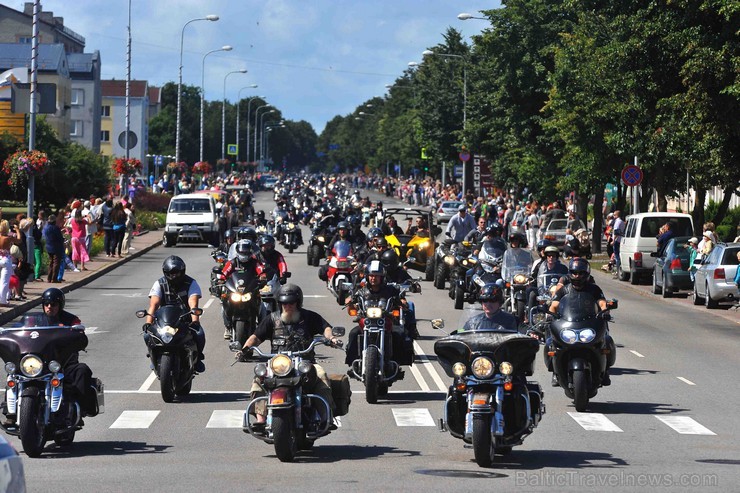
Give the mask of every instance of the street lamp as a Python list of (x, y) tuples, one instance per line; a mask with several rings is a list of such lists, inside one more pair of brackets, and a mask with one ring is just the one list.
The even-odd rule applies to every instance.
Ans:
[(180, 54), (179, 73), (178, 77), (177, 98), (176, 134), (175, 162), (179, 162), (180, 158), (180, 149), (181, 105), (181, 91), (182, 79), (183, 57), (183, 48), (185, 27), (192, 22), (205, 20), (210, 21), (215, 21), (219, 20), (219, 16), (215, 15), (209, 15), (205, 17), (193, 19), (189, 21), (183, 26), (181, 34)]
[[(258, 119), (259, 111), (264, 108), (270, 107), (270, 104), (266, 104), (256, 108), (255, 113), (254, 134), (253, 157), (253, 161), (257, 162), (258, 147), (257, 149)], [(247, 156), (247, 157), (249, 161), (249, 156)]]
[(267, 133), (265, 136), (264, 153), (264, 157), (265, 155), (264, 161), (270, 161), (269, 142), (269, 137), (273, 129), (282, 128), (286, 128), (282, 122), (280, 124), (271, 126), (266, 126)]
[[(265, 112), (261, 115), (259, 115), (260, 121), (260, 127), (261, 131), (260, 136), (260, 167), (263, 168), (263, 162), (262, 145), (264, 137), (264, 129), (262, 125), (263, 119), (266, 114), (274, 113), (276, 112), (275, 108)], [(256, 141), (256, 136), (257, 128), (255, 128), (255, 155), (257, 150), (256, 145), (257, 139)], [(256, 116), (257, 118), (257, 113)], [(256, 154), (255, 157), (256, 159)]]
[[(252, 84), (252, 85), (244, 87), (239, 90), (237, 100), (236, 123), (236, 140), (237, 150), (236, 161), (239, 161), (240, 148), (239, 137), (240, 113), (241, 92), (246, 89), (255, 88), (259, 86), (256, 84)], [(246, 134), (249, 136), (249, 126)], [(248, 125), (249, 123), (249, 117), (247, 116)], [(249, 98), (250, 102), (254, 97)]]
[[(246, 155), (247, 162), (250, 162), (250, 146), (251, 138), (250, 140), (251, 130), (250, 131), (251, 123), (251, 104), (253, 100), (258, 99), (264, 101), (266, 98), (266, 96), (255, 96), (250, 98), (248, 102), (247, 121), (247, 157)], [(256, 140), (255, 145), (256, 147)]]
[(469, 13), (461, 13), (457, 15), (458, 20), (463, 20), (463, 21), (471, 19), (484, 20), (488, 20), (490, 19), (480, 17), (476, 17)]
[(201, 92), (200, 117), (200, 146), (199, 161), (203, 162), (204, 156), (204, 87), (204, 83), (205, 61), (208, 55), (218, 52), (223, 51), (231, 51), (232, 47), (230, 45), (226, 45), (218, 49), (212, 50), (208, 52), (203, 56), (202, 61), (202, 69)]
[[(231, 71), (226, 74), (224, 78), (223, 89), (222, 118), (222, 138), (221, 159), (224, 160), (225, 158), (225, 149), (226, 145), (225, 140), (225, 115), (226, 93), (226, 81), (229, 75), (236, 73), (240, 73), (244, 74), (247, 73), (247, 69), (240, 69), (235, 71)], [(238, 120), (238, 113), (237, 115), (237, 122)]]

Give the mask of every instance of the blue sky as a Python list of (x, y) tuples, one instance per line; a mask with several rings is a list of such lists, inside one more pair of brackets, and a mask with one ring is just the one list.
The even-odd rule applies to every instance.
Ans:
[[(467, 37), (477, 34), (488, 25), (484, 20), (459, 21), (456, 15), (464, 11), (479, 16), (479, 11), (500, 7), (499, 1), (461, 0), (266, 0), (174, 0), (166, 1), (132, 0), (132, 79), (146, 79), (154, 86), (177, 80), (180, 37), (183, 25), (190, 20), (212, 14), (221, 16), (217, 22), (200, 21), (189, 24), (185, 31), (183, 65), (183, 83), (200, 86), (203, 54), (227, 44), (233, 46), (233, 51), (213, 53), (205, 60), (205, 93), (208, 100), (221, 100), (224, 95), (224, 77), (230, 71), (247, 68), (248, 74), (230, 74), (226, 80), (226, 99), (235, 103), (240, 89), (258, 83), (259, 89), (243, 89), (240, 96), (261, 95), (278, 108), (288, 120), (307, 120), (319, 134), (333, 116), (348, 114), (367, 99), (385, 94), (386, 86), (402, 74), (410, 61), (421, 61), (421, 52), (441, 42), (443, 33), (452, 25)], [(126, 42), (127, 0), (88, 0), (60, 1), (42, 0), (42, 8), (64, 18), (64, 25), (86, 38), (86, 52), (101, 51), (103, 79), (126, 79)], [(23, 1), (2, 1), (5, 5), (23, 11)]]

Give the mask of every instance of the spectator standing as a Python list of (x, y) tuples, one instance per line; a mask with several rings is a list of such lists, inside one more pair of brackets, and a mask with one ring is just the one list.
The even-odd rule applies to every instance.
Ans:
[(697, 269), (694, 263), (696, 258), (698, 254), (698, 239), (695, 237), (693, 237), (688, 240), (687, 245), (689, 249), (690, 254), (689, 265), (689, 271), (690, 277), (693, 283), (695, 277), (695, 273)]
[(72, 253), (71, 257), (75, 269), (86, 270), (85, 262), (89, 262), (89, 255), (85, 246), (86, 228), (88, 222), (86, 218), (89, 216), (83, 216), (81, 209), (75, 209), (74, 213), (70, 221), (71, 237), (71, 247)]
[[(463, 241), (467, 234), (476, 228), (476, 226), (472, 216), (468, 214), (466, 206), (464, 204), (459, 206), (457, 215), (453, 216), (448, 223), (445, 234), (449, 237), (453, 238), (455, 242), (459, 242)], [(454, 229), (454, 235), (451, 233)]]
[(620, 247), (624, 232), (625, 223), (621, 217), (621, 211), (617, 210), (613, 213), (614, 215), (613, 232), (613, 251), (615, 258), (615, 273), (618, 273), (621, 264), (620, 255)]
[(538, 211), (536, 205), (531, 208), (530, 213), (526, 221), (527, 232), (528, 242), (530, 249), (534, 251), (536, 249), (537, 237), (539, 232), (540, 224), (540, 219), (537, 213)]
[(89, 256), (90, 255), (92, 246), (92, 240), (94, 235), (97, 231), (97, 222), (93, 216), (91, 202), (88, 200), (83, 203), (82, 216), (86, 220), (85, 239), (85, 248)]
[(101, 207), (102, 225), (105, 236), (104, 241), (104, 248), (106, 252), (106, 257), (112, 257), (114, 252), (115, 238), (113, 228), (112, 211), (113, 213), (113, 201), (111, 197), (108, 197), (104, 204)]
[(114, 241), (111, 256), (121, 258), (122, 256), (122, 249), (125, 232), (127, 215), (124, 211), (123, 204), (119, 202), (114, 205), (111, 215), (113, 238)]
[(134, 231), (136, 227), (136, 218), (134, 214), (134, 207), (133, 203), (126, 203), (124, 206), (124, 211), (126, 215), (125, 230), (123, 241), (122, 250), (123, 254), (128, 255), (131, 248), (131, 243), (133, 236)]
[(64, 256), (64, 238), (61, 230), (57, 224), (57, 217), (53, 214), (48, 216), (47, 222), (43, 229), (42, 234), (45, 245), (46, 251), (49, 256), (49, 265), (47, 277), (47, 282), (52, 283), (62, 282), (56, 278), (56, 276), (62, 264), (62, 260)]
[[(8, 301), (10, 294), (10, 280), (13, 273), (13, 264), (10, 251), (12, 246), (21, 244), (20, 238), (10, 236), (10, 226), (8, 220), (2, 220), (0, 223), (0, 306), (9, 307)], [(15, 229), (18, 236), (20, 232), (16, 224)]]

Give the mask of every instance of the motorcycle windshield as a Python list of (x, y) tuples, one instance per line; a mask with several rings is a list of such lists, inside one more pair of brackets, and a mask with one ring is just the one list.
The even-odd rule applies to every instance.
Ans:
[(341, 240), (336, 242), (333, 249), (335, 257), (340, 258), (346, 258), (352, 255), (352, 246), (350, 242), (346, 240)]
[[(180, 320), (185, 312), (186, 314), (189, 310), (182, 306), (176, 305), (168, 305), (158, 308), (154, 315), (155, 320), (162, 326), (168, 326), (176, 327), (180, 324)], [(190, 318), (186, 321), (189, 322)]]
[(517, 274), (521, 274), (528, 276), (532, 268), (532, 257), (528, 250), (520, 249), (510, 249), (504, 254), (503, 261), (503, 275), (506, 281), (511, 281)]
[(596, 299), (590, 293), (582, 291), (577, 291), (572, 289), (570, 293), (563, 297), (560, 301), (558, 312), (562, 321), (571, 322), (579, 322), (592, 319), (596, 316)]
[(226, 285), (231, 291), (246, 292), (251, 292), (256, 289), (258, 282), (258, 278), (256, 274), (253, 270), (236, 270), (229, 278)]
[(44, 313), (30, 313), (21, 318), (21, 322), (0, 330), (0, 357), (6, 362), (13, 362), (18, 365), (22, 356), (31, 353), (36, 354), (46, 361), (56, 360), (63, 364), (71, 354), (86, 349), (89, 340), (82, 329), (76, 329), (66, 326), (51, 325)]
[(540, 273), (538, 274), (537, 283), (538, 290), (540, 294), (546, 293), (552, 286), (557, 285), (560, 278), (564, 274), (552, 273), (548, 273), (542, 272), (542, 269), (540, 269)]
[(491, 264), (494, 264), (502, 261), (505, 251), (505, 247), (499, 241), (494, 240), (484, 242), (481, 248), (479, 255), (479, 260), (486, 261)]

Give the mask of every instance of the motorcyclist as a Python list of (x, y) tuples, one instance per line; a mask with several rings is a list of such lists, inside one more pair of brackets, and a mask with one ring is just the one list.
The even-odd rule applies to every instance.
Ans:
[[(577, 292), (584, 292), (590, 294), (598, 307), (599, 311), (599, 317), (608, 317), (608, 306), (603, 291), (595, 282), (593, 278), (590, 274), (590, 264), (585, 258), (576, 257), (570, 260), (568, 267), (568, 274), (561, 279), (549, 307), (549, 312), (557, 317), (561, 299), (571, 293), (573, 290)], [(607, 347), (614, 352), (616, 348), (613, 340), (607, 330), (605, 338)], [(611, 382), (609, 374), (609, 366), (607, 366), (602, 381), (602, 386), (609, 386)], [(556, 374), (554, 372), (552, 381), (553, 387), (558, 385)]]
[[(537, 293), (543, 290), (550, 290), (554, 294), (554, 286), (548, 281), (554, 277), (558, 279), (568, 274), (568, 268), (559, 261), (560, 253), (558, 248), (552, 244), (544, 248), (545, 261), (540, 268), (536, 280), (536, 289), (529, 294), (528, 301), (528, 311), (537, 304)], [(542, 282), (548, 282), (548, 285), (543, 285)]]
[(409, 235), (423, 237), (430, 237), (428, 222), (425, 216), (418, 216), (416, 219), (416, 224), (414, 225), (411, 224), (411, 220), (409, 217), (409, 223), (405, 234)]
[(525, 248), (526, 242), (522, 234), (520, 233), (513, 233), (509, 235), (509, 247), (505, 252), (503, 258), (503, 265), (502, 274), (505, 279), (510, 280), (510, 278), (508, 270), (514, 266), (523, 265), (529, 265), (532, 261), (532, 257), (530, 251)]
[(379, 237), (375, 238), (373, 245), (374, 245), (369, 254), (364, 258), (364, 264), (369, 264), (373, 260), (380, 260), (383, 253), (391, 248), (387, 240), (383, 235)]
[(235, 242), (236, 236), (232, 229), (229, 229), (224, 232), (224, 239), (222, 243), (218, 247), (218, 251), (228, 253), (232, 244)]
[(350, 233), (350, 224), (346, 221), (340, 221), (337, 225), (337, 230), (336, 232), (330, 241), (328, 247), (328, 251), (332, 251), (333, 248), (336, 242), (341, 240), (348, 241), (352, 244), (356, 244)]
[[(272, 352), (282, 350), (299, 351), (307, 348), (315, 335), (322, 335), (331, 341), (333, 345), (339, 342), (332, 334), (332, 326), (318, 313), (302, 308), (303, 298), (303, 293), (300, 287), (294, 284), (287, 284), (281, 287), (277, 297), (280, 310), (263, 319), (255, 331), (246, 341), (241, 351), (236, 354), (236, 359), (243, 359), (245, 355), (251, 354), (251, 348), (260, 345), (264, 340), (285, 339), (287, 344), (283, 346), (273, 347)], [(307, 392), (319, 395), (325, 399), (330, 405), (332, 412), (335, 408), (330, 385), (325, 371), (322, 367), (314, 362), (315, 374), (310, 376), (305, 387)], [(266, 403), (259, 404), (255, 405), (256, 423), (264, 425), (266, 418)], [(265, 390), (256, 378), (251, 387), (252, 399), (266, 394)], [(309, 355), (306, 359), (314, 360), (314, 355)], [(324, 421), (329, 417), (323, 415)]]
[(398, 226), (397, 222), (394, 216), (390, 215), (392, 216), (388, 216), (381, 227), (383, 234), (387, 236), (396, 235), (402, 235), (403, 231), (400, 226)]
[[(150, 302), (146, 321), (147, 325), (154, 322), (153, 315), (160, 306), (171, 306), (178, 305), (188, 310), (198, 308), (199, 300), (202, 296), (201, 290), (196, 280), (186, 274), (186, 264), (179, 256), (171, 255), (165, 259), (162, 266), (163, 276), (155, 281), (149, 293)], [(191, 313), (190, 329), (194, 331), (196, 344), (199, 354), (199, 359), (194, 371), (201, 373), (205, 371), (204, 359), (205, 333), (199, 321), (199, 315)], [(145, 337), (148, 335), (145, 330)]]
[(263, 235), (257, 241), (260, 251), (257, 257), (258, 262), (263, 266), (268, 277), (273, 277), (276, 273), (279, 277), (283, 277), (286, 272), (288, 272), (288, 266), (282, 254), (275, 249), (275, 239), (270, 235)]
[(467, 234), (476, 228), (473, 216), (467, 213), (467, 208), (465, 204), (461, 204), (458, 208), (458, 214), (452, 217), (449, 222), (445, 232), (446, 236), (453, 238), (455, 242), (459, 242), (463, 241)]
[(477, 245), (481, 243), (484, 239), (486, 235), (487, 230), (485, 217), (480, 217), (478, 221), (477, 228), (471, 231), (464, 237), (464, 241), (468, 241), (473, 245)]
[(490, 329), (502, 327), (507, 331), (518, 332), (518, 323), (515, 316), (501, 309), (504, 299), (503, 291), (499, 285), (494, 283), (488, 283), (481, 288), (478, 298), (481, 302), (483, 313), (477, 315), (467, 320), (462, 329), (464, 331)]
[[(529, 301), (532, 295), (536, 300), (537, 292), (537, 282), (540, 271), (546, 264), (545, 249), (549, 246), (553, 246), (551, 240), (544, 239), (537, 242), (536, 248), (539, 258), (534, 261), (530, 275), (531, 281), (526, 290), (526, 298), (528, 301), (528, 310), (531, 308)], [(527, 311), (526, 318), (528, 319), (529, 311)]]
[(354, 215), (349, 218), (350, 228), (350, 236), (352, 240), (353, 245), (358, 246), (363, 245), (366, 241), (366, 237), (365, 233), (361, 230), (362, 224), (362, 218), (358, 215)]
[(240, 240), (249, 240), (251, 244), (254, 249), (255, 254), (257, 250), (256, 246), (258, 237), (256, 230), (253, 228), (244, 226), (237, 231), (236, 237), (236, 241), (232, 244), (228, 252), (227, 260), (233, 260), (237, 255), (236, 250), (236, 246)]

